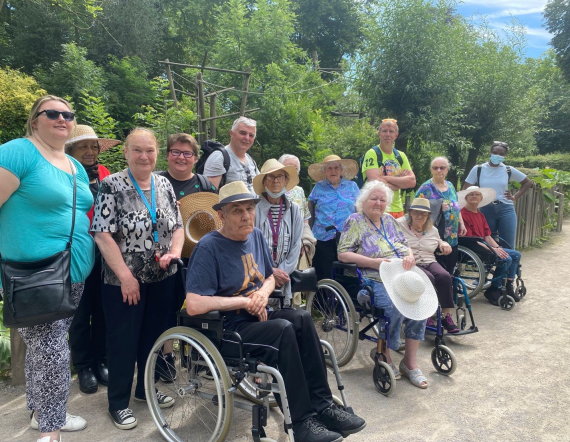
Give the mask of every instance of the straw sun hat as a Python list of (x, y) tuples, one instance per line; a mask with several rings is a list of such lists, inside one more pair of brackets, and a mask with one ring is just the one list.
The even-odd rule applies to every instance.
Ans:
[(287, 173), (289, 178), (286, 186), (286, 190), (289, 191), (295, 187), (299, 182), (298, 172), (294, 166), (285, 166), (275, 159), (269, 159), (264, 163), (260, 172), (253, 180), (253, 188), (257, 195), (261, 195), (265, 190), (263, 183), (263, 181), (266, 175), (276, 172), (280, 170)]
[(184, 241), (182, 252), (182, 257), (189, 257), (198, 241), (206, 234), (214, 230), (221, 228), (222, 222), (217, 213), (212, 206), (218, 202), (218, 195), (210, 192), (199, 192), (188, 195), (180, 200), (180, 210), (183, 221)]
[(66, 142), (66, 146), (69, 146), (74, 143), (85, 140), (97, 140), (99, 144), (101, 153), (121, 143), (121, 141), (112, 139), (98, 138), (94, 130), (90, 126), (86, 125), (76, 125), (72, 133), (70, 138)]
[(471, 193), (476, 192), (481, 193), (483, 197), (482, 201), (479, 203), (478, 208), (483, 207), (493, 202), (496, 198), (496, 193), (494, 189), (490, 188), (480, 188), (477, 186), (471, 186), (457, 193), (458, 197), (458, 201), (461, 208), (466, 207), (466, 196)]
[(426, 274), (416, 266), (406, 272), (402, 265), (402, 259), (397, 258), (387, 262), (383, 262), (380, 267), (380, 276), (388, 294), (394, 305), (404, 317), (414, 320), (423, 320), (428, 318), (437, 310), (438, 304), (438, 299), (434, 288)]
[(342, 159), (336, 155), (330, 155), (326, 157), (322, 162), (313, 164), (309, 166), (308, 171), (309, 176), (316, 182), (326, 179), (326, 176), (323, 170), (324, 166), (330, 163), (337, 163), (341, 164), (344, 168), (342, 175), (346, 180), (351, 180), (357, 175), (358, 171), (358, 164), (356, 161), (349, 159)]

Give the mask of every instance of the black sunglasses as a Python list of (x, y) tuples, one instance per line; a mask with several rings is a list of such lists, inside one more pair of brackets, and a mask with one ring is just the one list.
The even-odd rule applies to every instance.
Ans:
[(40, 112), (37, 113), (36, 118), (40, 116), (43, 113), (45, 113), (47, 118), (51, 120), (55, 120), (59, 119), (60, 114), (62, 116), (64, 120), (70, 122), (74, 120), (75, 116), (76, 115), (72, 112), (68, 111), (60, 111), (54, 110), (48, 109), (50, 110), (44, 110)]
[(244, 170), (246, 174), (247, 183), (250, 184), (252, 184), (252, 178), (250, 170), (247, 168), (244, 169)]

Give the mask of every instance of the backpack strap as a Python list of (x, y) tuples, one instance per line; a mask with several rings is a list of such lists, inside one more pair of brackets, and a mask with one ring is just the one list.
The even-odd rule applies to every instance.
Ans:
[(213, 186), (206, 177), (200, 174), (196, 174), (200, 183), (200, 185), (202, 189), (202, 191), (207, 192), (213, 192)]
[[(377, 157), (377, 162), (380, 166), (380, 164), (384, 165), (383, 154), (383, 153), (379, 147), (379, 146), (374, 145), (373, 148), (376, 153)], [(393, 152), (396, 159), (400, 165), (401, 168), (403, 164), (403, 159), (399, 151), (394, 147), (393, 148)], [(380, 163), (379, 159), (381, 158), (383, 159)], [(384, 175), (386, 175), (385, 168), (384, 169)]]
[(400, 165), (401, 168), (403, 164), (403, 160), (401, 155), (399, 151), (394, 147), (393, 148), (393, 152), (395, 156), (396, 159)]
[(482, 165), (478, 165), (477, 174), (477, 179), (475, 184), (473, 185), (480, 187), (479, 181), (480, 183), (480, 177), (482, 170)]
[(230, 167), (231, 161), (229, 154), (225, 147), (224, 147), (220, 149), (223, 157), (223, 165), (226, 172), (224, 173), (220, 182), (219, 187), (220, 188), (224, 185), (225, 185), (227, 177), (227, 171), (228, 173)]
[(510, 178), (511, 178), (512, 171), (510, 166), (506, 166), (506, 169), (508, 177), (508, 182), (510, 182)]

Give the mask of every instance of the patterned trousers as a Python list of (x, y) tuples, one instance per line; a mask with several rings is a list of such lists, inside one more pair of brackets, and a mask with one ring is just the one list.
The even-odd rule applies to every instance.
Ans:
[[(46, 433), (56, 431), (65, 425), (66, 419), (66, 405), (69, 394), (71, 377), (70, 368), (70, 356), (67, 338), (67, 334), (73, 318), (69, 318), (25, 328), (18, 328), (19, 332), (27, 346), (25, 365), (26, 388), (27, 410), (37, 410), (39, 432)], [(71, 285), (72, 297), (76, 305), (78, 305), (84, 288), (84, 283), (75, 283)]]

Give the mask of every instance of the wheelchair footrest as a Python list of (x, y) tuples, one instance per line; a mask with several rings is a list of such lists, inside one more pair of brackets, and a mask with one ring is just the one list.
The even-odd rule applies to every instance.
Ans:
[(253, 440), (259, 442), (261, 438), (267, 437), (263, 427), (267, 425), (267, 410), (264, 406), (260, 405), (253, 405), (252, 410), (252, 432)]

